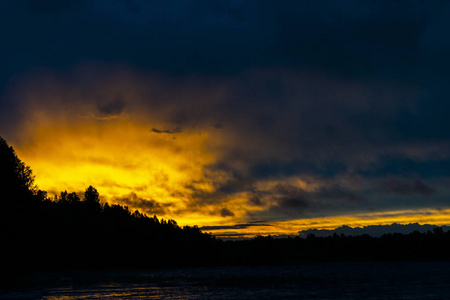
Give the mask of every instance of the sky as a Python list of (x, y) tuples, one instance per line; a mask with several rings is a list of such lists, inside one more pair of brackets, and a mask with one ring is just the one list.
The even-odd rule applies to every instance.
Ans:
[(414, 223), (443, 225), (450, 224), (450, 52), (450, 1), (367, 1), (356, 0), (328, 1), (261, 1), (43, 0), (7, 0), (0, 2), (0, 56), (0, 134), (32, 169), (38, 186), (53, 196), (65, 190), (82, 194), (89, 185), (96, 187), (105, 203), (124, 205), (164, 219), (175, 219), (179, 225), (195, 225), (219, 237), (250, 237), (258, 234), (293, 235), (310, 228), (331, 229), (344, 225), (359, 226)]

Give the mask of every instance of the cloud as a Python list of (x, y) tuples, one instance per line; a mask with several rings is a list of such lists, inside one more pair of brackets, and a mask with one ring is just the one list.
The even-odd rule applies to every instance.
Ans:
[[(0, 53), (8, 58), (2, 78), (17, 66), (34, 69), (44, 65), (51, 68), (60, 69), (86, 61), (112, 63), (123, 62), (164, 73), (176, 75), (197, 74), (209, 76), (220, 76), (239, 73), (249, 69), (285, 68), (294, 70), (317, 69), (346, 76), (416, 80), (439, 71), (439, 65), (428, 61), (443, 61), (449, 43), (444, 37), (449, 25), (447, 18), (449, 7), (446, 2), (404, 2), (372, 1), (361, 3), (357, 1), (309, 3), (301, 1), (277, 2), (263, 1), (230, 2), (204, 1), (195, 2), (173, 1), (168, 2), (128, 0), (108, 3), (100, 1), (42, 1), (33, 0), (2, 3), (0, 19), (3, 36), (7, 39)], [(6, 28), (16, 28), (18, 35), (22, 37), (22, 43), (14, 43), (16, 37)], [(39, 45), (39, 51), (28, 52), (32, 45)], [(115, 33), (108, 36), (104, 32)]]
[(324, 162), (319, 165), (315, 164), (313, 161), (294, 159), (296, 160), (284, 161), (279, 161), (259, 162), (252, 166), (250, 171), (253, 176), (260, 179), (275, 177), (282, 177), (296, 175), (309, 175), (313, 174), (325, 177), (331, 177), (347, 172), (347, 167), (345, 163), (340, 161), (332, 161), (332, 160)]
[(366, 177), (382, 177), (388, 174), (394, 176), (408, 177), (411, 178), (419, 176), (422, 178), (427, 178), (446, 177), (450, 176), (449, 167), (450, 169), (450, 159), (446, 141), (440, 145), (441, 150), (435, 149), (435, 147), (432, 143), (427, 146), (423, 141), (423, 145), (419, 146), (419, 149), (410, 149), (413, 151), (408, 151), (408, 149), (403, 153), (383, 153), (374, 158), (374, 161), (369, 164), (366, 168), (357, 170), (356, 172)]
[(422, 196), (429, 196), (434, 193), (434, 190), (428, 186), (421, 180), (416, 180), (411, 183), (407, 181), (396, 178), (394, 178), (385, 182), (384, 185), (385, 188), (388, 192), (400, 195), (411, 196), (415, 194), (418, 194)]
[[(227, 163), (220, 162), (209, 164), (203, 166), (203, 173), (206, 179), (202, 182), (195, 182), (187, 187), (192, 191), (191, 198), (188, 205), (191, 207), (206, 207), (206, 206), (223, 204), (233, 200), (238, 195), (245, 194), (254, 190), (253, 183), (253, 179), (248, 177), (239, 170)], [(206, 189), (205, 186), (206, 181), (210, 183)]]
[(199, 229), (206, 231), (211, 230), (215, 230), (234, 229), (245, 229), (250, 227), (267, 226), (272, 226), (271, 224), (263, 222), (254, 222), (252, 223), (246, 223), (230, 225), (209, 226), (204, 226)]
[(97, 103), (97, 109), (100, 115), (99, 117), (102, 118), (107, 119), (117, 117), (122, 113), (126, 105), (126, 102), (122, 97), (118, 96), (113, 100), (109, 102), (103, 104)]
[(273, 198), (274, 202), (269, 209), (275, 211), (280, 211), (289, 215), (301, 213), (310, 208), (311, 203), (308, 199), (306, 191), (299, 187), (287, 184), (280, 184), (282, 183), (276, 185), (272, 192), (274, 193)]
[(249, 197), (249, 202), (251, 205), (258, 206), (262, 206), (263, 204), (263, 202), (260, 196), (258, 195), (253, 194), (253, 195)]
[(212, 222), (234, 214), (233, 220), (246, 222), (250, 215), (272, 220), (310, 216), (314, 214), (333, 215), (347, 211), (385, 210), (406, 205), (446, 205), (450, 192), (446, 183), (450, 175), (450, 144), (448, 139), (450, 94), (446, 73), (450, 43), (448, 39), (450, 3), (443, 1), (290, 1), (147, 1), (137, 0), (115, 1), (0, 1), (1, 57), (7, 57), (0, 71), (0, 130), (35, 171), (41, 185), (51, 190), (80, 190), (93, 183), (105, 197), (124, 200), (151, 211), (158, 211), (178, 220)]
[[(297, 71), (279, 69), (253, 70), (237, 75), (217, 78), (191, 77), (178, 77), (120, 66), (94, 65), (80, 66), (64, 77), (52, 72), (39, 76), (31, 75), (10, 92), (17, 108), (12, 123), (2, 127), (8, 135), (16, 137), (16, 144), (39, 172), (68, 190), (77, 190), (92, 184), (109, 197), (121, 199), (132, 191), (141, 199), (152, 199), (163, 206), (136, 202), (144, 209), (160, 212), (177, 220), (189, 219), (189, 213), (195, 213), (197, 220), (218, 220), (228, 217), (245, 222), (253, 217), (273, 220), (290, 219), (373, 209), (388, 209), (394, 205), (406, 205), (405, 198), (380, 200), (379, 181), (391, 174), (408, 183), (411, 195), (433, 195), (435, 205), (442, 204), (446, 190), (437, 182), (428, 187), (429, 178), (447, 177), (446, 164), (450, 157), (450, 147), (445, 139), (436, 135), (434, 143), (414, 135), (414, 130), (409, 134), (398, 135), (399, 128), (405, 131), (401, 118), (405, 111), (419, 119), (428, 119), (419, 111), (420, 94), (414, 87), (409, 89), (403, 84), (354, 79), (340, 78), (317, 71)], [(59, 158), (52, 168), (42, 160), (46, 153), (54, 153), (46, 162)], [(69, 163), (73, 163), (64, 174), (56, 178), (56, 170)], [(389, 189), (390, 196), (401, 195), (401, 187)], [(101, 176), (113, 177), (110, 184), (102, 185)], [(68, 182), (76, 182), (76, 186), (67, 186)], [(226, 124), (220, 128), (211, 124)], [(70, 174), (80, 174), (69, 180)], [(414, 184), (413, 179), (423, 182)], [(114, 183), (125, 182), (120, 186)]]
[(145, 199), (138, 197), (135, 193), (131, 193), (127, 196), (122, 198), (117, 198), (113, 200), (122, 205), (128, 206), (135, 209), (143, 210), (145, 214), (154, 215), (166, 215), (166, 209), (167, 205), (164, 205), (152, 199)]
[(355, 202), (364, 200), (364, 197), (363, 197), (352, 192), (335, 185), (335, 186), (328, 187), (324, 187), (319, 191), (319, 195), (326, 198), (341, 198), (345, 199), (349, 201)]
[(233, 217), (234, 215), (234, 213), (228, 209), (226, 208), (222, 208), (220, 211), (220, 215), (223, 217)]
[(173, 129), (160, 130), (155, 128), (152, 128), (151, 132), (161, 134), (159, 133), (172, 134), (181, 133), (182, 131), (180, 127), (177, 127)]
[(413, 184), (413, 189), (415, 192), (420, 194), (424, 196), (428, 196), (434, 193), (434, 190), (428, 186), (423, 182), (419, 180), (415, 180)]

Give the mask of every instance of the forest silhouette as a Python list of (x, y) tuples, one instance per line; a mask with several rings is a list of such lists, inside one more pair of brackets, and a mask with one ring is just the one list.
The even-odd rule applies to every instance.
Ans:
[(46, 191), (40, 190), (34, 185), (34, 178), (31, 168), (19, 159), (14, 150), (4, 139), (0, 137), (1, 245), (3, 252), (3, 270), (36, 270), (82, 268), (141, 267), (171, 267), (194, 266), (286, 264), (320, 261), (374, 261), (397, 260), (450, 260), (450, 232), (445, 232), (439, 227), (426, 233), (414, 232), (410, 234), (386, 234), (378, 238), (367, 235), (355, 236), (335, 235), (328, 237), (317, 237), (311, 234), (305, 239), (298, 236), (294, 238), (279, 238), (259, 236), (248, 240), (224, 241), (202, 231), (196, 226), (178, 226), (177, 221), (160, 219), (156, 216), (150, 217), (138, 211), (131, 212), (127, 206), (101, 203), (98, 191), (92, 186), (87, 187), (82, 198), (75, 192), (62, 191), (58, 196), (50, 198)]

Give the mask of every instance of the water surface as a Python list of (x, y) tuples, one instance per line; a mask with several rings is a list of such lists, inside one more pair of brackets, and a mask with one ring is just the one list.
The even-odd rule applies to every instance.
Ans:
[(448, 298), (450, 294), (450, 262), (397, 262), (395, 263), (319, 263), (290, 266), (242, 267), (189, 268), (181, 269), (135, 270), (83, 270), (67, 272), (43, 272), (34, 274), (26, 279), (19, 287), (4, 288), (0, 294), (0, 299), (275, 299), (444, 299)]

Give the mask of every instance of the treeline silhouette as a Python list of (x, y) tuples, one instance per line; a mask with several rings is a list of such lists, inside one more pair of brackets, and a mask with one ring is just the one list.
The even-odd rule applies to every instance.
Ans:
[(122, 267), (169, 267), (192, 266), (287, 264), (318, 261), (445, 260), (450, 259), (450, 232), (443, 232), (442, 227), (426, 233), (414, 232), (410, 234), (387, 234), (377, 238), (366, 235), (356, 236), (335, 235), (328, 237), (317, 237), (310, 235), (305, 239), (299, 237), (278, 239), (270, 236), (254, 238), (250, 240), (224, 241), (216, 239), (211, 235), (203, 232), (196, 226), (178, 226), (175, 220), (158, 219), (156, 216), (150, 217), (137, 211), (131, 212), (127, 206), (102, 204), (97, 190), (91, 186), (86, 189), (81, 199), (77, 193), (64, 191), (51, 200), (45, 191), (39, 190), (34, 184), (34, 179), (31, 169), (19, 159), (12, 148), (0, 136), (0, 179), (1, 213), (0, 217), (3, 270), (31, 270), (77, 268)]
[(366, 234), (358, 236), (335, 235), (327, 237), (317, 237), (312, 234), (305, 239), (300, 237), (279, 239), (268, 236), (257, 237), (251, 240), (246, 240), (224, 243), (225, 259), (227, 264), (244, 264), (248, 265), (271, 264), (287, 264), (311, 262), (361, 261), (417, 261), (450, 260), (450, 232), (443, 232), (441, 226), (425, 233), (415, 232), (408, 234), (386, 234), (380, 237), (372, 237)]

